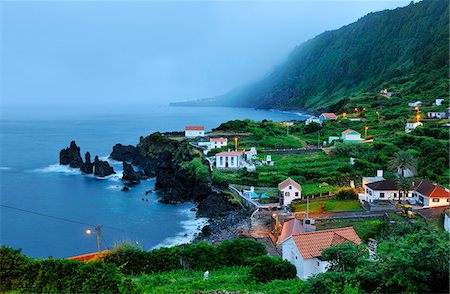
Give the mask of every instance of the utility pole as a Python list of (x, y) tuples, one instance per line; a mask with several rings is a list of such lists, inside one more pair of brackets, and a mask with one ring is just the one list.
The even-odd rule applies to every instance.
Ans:
[(97, 235), (98, 251), (99, 256), (101, 253), (101, 226), (99, 223), (97, 226)]
[(318, 133), (318, 141), (317, 148), (320, 149), (320, 130)]

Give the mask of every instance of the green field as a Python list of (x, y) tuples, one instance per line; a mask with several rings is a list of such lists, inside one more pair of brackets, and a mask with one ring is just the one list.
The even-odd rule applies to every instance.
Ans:
[(348, 220), (338, 221), (320, 222), (316, 223), (316, 230), (322, 230), (338, 228), (347, 227), (353, 227), (356, 232), (363, 242), (367, 242), (367, 238), (374, 238), (378, 236), (382, 230), (387, 227), (387, 222), (382, 219), (371, 219), (367, 220)]
[(231, 267), (218, 270), (211, 270), (207, 281), (203, 279), (203, 271), (179, 270), (156, 274), (139, 276), (134, 283), (142, 293), (195, 293), (204, 292), (208, 293), (216, 291), (237, 291), (237, 293), (296, 293), (304, 291), (304, 282), (298, 279), (283, 281), (277, 280), (264, 284), (256, 282), (250, 279), (248, 275), (249, 268), (245, 267)]
[[(325, 203), (325, 212), (350, 211), (360, 211), (364, 209), (359, 205), (358, 200), (340, 200), (334, 199), (326, 200), (318, 199), (314, 199), (309, 201), (309, 211), (312, 213), (320, 213), (320, 203), (323, 202)], [(293, 211), (296, 212), (306, 211), (307, 203), (292, 203), (291, 206)]]

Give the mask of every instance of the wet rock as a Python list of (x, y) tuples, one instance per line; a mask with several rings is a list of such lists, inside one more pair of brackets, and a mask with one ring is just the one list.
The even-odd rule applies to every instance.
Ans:
[(125, 161), (133, 163), (137, 162), (137, 159), (139, 155), (139, 149), (136, 147), (131, 145), (125, 146), (121, 144), (116, 144), (113, 148), (113, 150), (109, 157), (111, 158), (118, 161)]
[(211, 228), (207, 225), (205, 225), (201, 230), (201, 233), (202, 231), (203, 235), (208, 236), (212, 234), (212, 232)]
[(70, 147), (61, 150), (60, 153), (60, 165), (68, 165), (73, 168), (81, 168), (83, 164), (83, 161), (80, 154), (80, 148), (76, 145), (75, 141), (70, 142)]
[(153, 190), (149, 190), (145, 192), (145, 195), (149, 195), (149, 194), (153, 193)]
[(142, 177), (141, 173), (139, 172), (134, 171), (132, 165), (124, 161), (123, 164), (123, 174), (122, 179), (123, 181), (127, 181), (135, 184), (140, 183), (140, 181)]
[(89, 152), (86, 152), (85, 157), (85, 162), (80, 169), (84, 174), (92, 174), (93, 172), (93, 170), (94, 166), (92, 162), (91, 164), (91, 157)]
[(125, 186), (120, 190), (126, 192), (130, 190), (129, 187)]
[(94, 163), (93, 162), (94, 168), (94, 175), (96, 176), (103, 177), (115, 174), (114, 169), (110, 166), (108, 162), (106, 161), (99, 160), (98, 156), (95, 156)]

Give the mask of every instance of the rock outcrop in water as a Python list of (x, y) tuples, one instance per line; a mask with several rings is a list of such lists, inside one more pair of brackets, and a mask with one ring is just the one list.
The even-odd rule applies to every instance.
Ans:
[(85, 161), (80, 169), (84, 174), (92, 174), (93, 172), (94, 166), (92, 162), (91, 164), (91, 157), (89, 152), (86, 152), (85, 157)]
[(130, 164), (125, 161), (123, 161), (123, 173), (122, 180), (131, 183), (135, 184), (140, 183), (141, 179), (145, 178), (145, 174), (143, 172), (134, 170), (131, 164)]
[(75, 141), (70, 142), (70, 147), (61, 150), (60, 153), (60, 165), (68, 165), (73, 168), (81, 168), (83, 164), (83, 161), (80, 154), (80, 148), (76, 145)]
[(130, 145), (126, 146), (121, 144), (116, 144), (113, 148), (113, 150), (110, 156), (113, 159), (119, 161), (124, 161), (128, 162), (135, 163), (138, 161), (139, 154), (139, 150), (137, 147)]
[(94, 175), (96, 176), (103, 177), (108, 176), (112, 174), (115, 174), (114, 169), (110, 166), (108, 162), (106, 161), (99, 160), (98, 156), (95, 156), (94, 163), (93, 162), (94, 168)]

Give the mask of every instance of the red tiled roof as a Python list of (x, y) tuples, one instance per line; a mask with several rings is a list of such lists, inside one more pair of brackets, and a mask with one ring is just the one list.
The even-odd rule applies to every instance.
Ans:
[(326, 118), (337, 118), (337, 116), (333, 113), (324, 113), (320, 114), (322, 115)]
[(213, 142), (227, 142), (227, 138), (219, 137), (221, 138), (211, 138), (210, 141)]
[(356, 244), (361, 244), (361, 240), (352, 227), (345, 227), (347, 228), (342, 228), (327, 230), (306, 233), (296, 234), (292, 236), (295, 243), (301, 254), (305, 259), (317, 257), (321, 256), (322, 250), (330, 247), (336, 245), (351, 241)]
[(344, 135), (348, 134), (352, 132), (354, 132), (358, 134), (361, 134), (351, 129), (348, 129), (342, 132), (343, 136)]
[(414, 181), (414, 190), (425, 196), (429, 197), (430, 198), (449, 198), (450, 196), (450, 192), (441, 187), (442, 186), (434, 185), (433, 183), (425, 181)]
[(186, 125), (185, 130), (204, 130), (204, 126), (187, 126)]
[(287, 178), (287, 179), (278, 184), (278, 189), (281, 190), (289, 186), (290, 185), (298, 189), (299, 190), (301, 190), (301, 185), (290, 178)]
[(305, 231), (302, 222), (294, 218), (284, 222), (282, 229), (282, 231), (278, 239), (277, 244), (280, 244), (289, 237), (294, 234), (304, 233)]
[(242, 152), (236, 151), (228, 151), (224, 152), (220, 152), (214, 155), (217, 156), (238, 156), (242, 154)]

